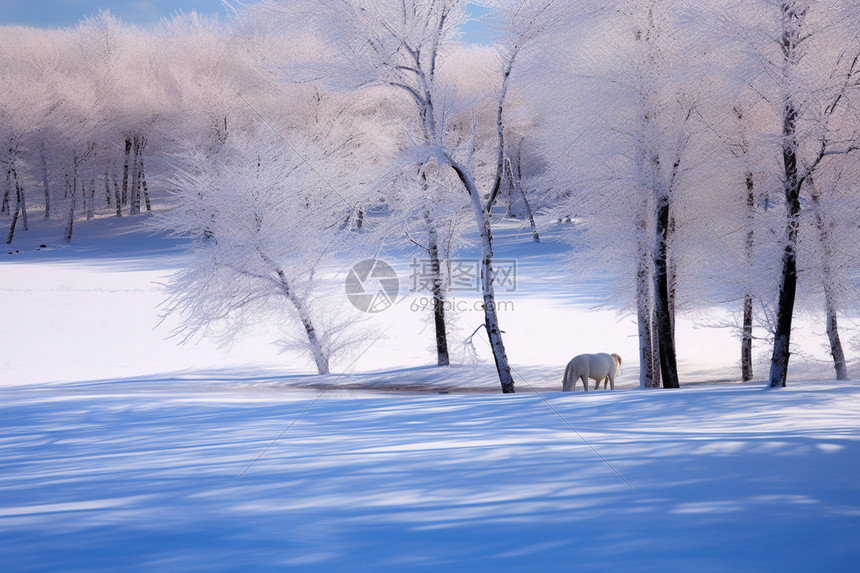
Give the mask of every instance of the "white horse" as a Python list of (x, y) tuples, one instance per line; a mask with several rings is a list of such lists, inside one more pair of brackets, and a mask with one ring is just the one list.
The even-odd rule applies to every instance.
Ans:
[(597, 353), (599, 354), (583, 354), (575, 356), (568, 364), (565, 370), (563, 381), (563, 392), (574, 391), (577, 380), (582, 380), (584, 391), (588, 391), (588, 378), (596, 380), (594, 389), (597, 390), (602, 380), (606, 390), (607, 381), (613, 391), (615, 378), (619, 374), (622, 360), (618, 354)]

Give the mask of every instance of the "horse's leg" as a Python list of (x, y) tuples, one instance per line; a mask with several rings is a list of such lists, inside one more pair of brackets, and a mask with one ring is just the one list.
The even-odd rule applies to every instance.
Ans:
[[(613, 390), (615, 389), (614, 382), (614, 374), (610, 374), (607, 378), (609, 382), (611, 389)], [(604, 381), (604, 390), (606, 386), (605, 382)]]
[(584, 373), (581, 377), (581, 379), (583, 383), (584, 391), (587, 392), (589, 391), (588, 382), (588, 375)]

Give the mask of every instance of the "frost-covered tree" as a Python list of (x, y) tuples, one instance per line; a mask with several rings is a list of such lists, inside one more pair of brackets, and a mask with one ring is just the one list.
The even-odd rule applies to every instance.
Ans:
[[(617, 279), (614, 284), (624, 305), (635, 309), (639, 339), (640, 384), (644, 387), (678, 387), (674, 324), (679, 279), (697, 226), (692, 191), (700, 183), (702, 159), (709, 153), (698, 144), (695, 110), (706, 92), (706, 82), (694, 70), (700, 63), (686, 55), (684, 29), (678, 27), (679, 14), (674, 3), (652, 0), (645, 2), (593, 2), (567, 15), (568, 30), (560, 41), (561, 50), (547, 62), (538, 62), (547, 74), (565, 78), (543, 107), (548, 119), (543, 138), (544, 153), (553, 159), (548, 170), (549, 183), (565, 194), (562, 214), (573, 214), (577, 224), (572, 227), (571, 239), (576, 243), (576, 266)], [(567, 101), (567, 109), (554, 102)]]
[(409, 126), (416, 134), (412, 155), (417, 166), (453, 172), (469, 199), (481, 246), (481, 286), (486, 327), (503, 393), (515, 392), (515, 388), (499, 324), (493, 284), (493, 245), (490, 212), (497, 198), (504, 173), (504, 110), (511, 73), (520, 51), (547, 24), (541, 20), (549, 3), (528, 3), (516, 8), (505, 3), (493, 3), (500, 16), (506, 20), (510, 41), (502, 53), (495, 118), (498, 141), (496, 158), (491, 164), (485, 191), (481, 189), (482, 175), (477, 172), (474, 160), (474, 137), (462, 143), (459, 131), (451, 129), (451, 86), (444, 83), (438, 75), (439, 64), (456, 43), (459, 27), (465, 16), (465, 0), (419, 0), (370, 2), (363, 0), (322, 0), (310, 8), (296, 4), (265, 3), (262, 9), (280, 13), (293, 31), (311, 32), (325, 41), (325, 59), (312, 71), (334, 85), (352, 88), (384, 86), (399, 92), (414, 104)]
[[(735, 70), (777, 109), (781, 123), (770, 131), (779, 142), (780, 174), (785, 215), (782, 226), (781, 270), (774, 321), (774, 342), (769, 379), (770, 387), (785, 387), (791, 350), (791, 333), (798, 289), (799, 240), (805, 204), (815, 204), (820, 213), (822, 196), (814, 191), (813, 180), (827, 172), (839, 171), (840, 165), (856, 160), (860, 146), (860, 124), (855, 100), (860, 91), (860, 46), (853, 23), (860, 17), (860, 3), (851, 1), (829, 4), (808, 0), (763, 0), (756, 2), (733, 3), (717, 8), (724, 28), (735, 40), (743, 57)], [(836, 332), (835, 308), (828, 308), (828, 332)], [(840, 350), (832, 346), (838, 342), (838, 336), (831, 336), (832, 351), (837, 362)], [(830, 235), (825, 233), (818, 240), (829, 240)]]
[(229, 339), (246, 328), (264, 322), (281, 326), (287, 339), (296, 340), (312, 358), (319, 374), (329, 373), (331, 355), (343, 346), (343, 324), (334, 324), (320, 300), (320, 287), (315, 275), (327, 254), (345, 207), (328, 182), (321, 180), (309, 165), (319, 160), (320, 150), (292, 132), (288, 146), (282, 137), (233, 133), (217, 154), (209, 155), (202, 150), (191, 151), (175, 160), (170, 183), (173, 207), (153, 221), (158, 229), (194, 239), (186, 266), (172, 276), (167, 286), (170, 295), (165, 307), (167, 314), (178, 314), (182, 321), (175, 334), (187, 339), (199, 334)]

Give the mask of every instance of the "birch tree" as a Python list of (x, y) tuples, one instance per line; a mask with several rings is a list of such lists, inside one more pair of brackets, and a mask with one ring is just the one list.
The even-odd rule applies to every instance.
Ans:
[(820, 172), (835, 169), (844, 161), (856, 161), (860, 131), (854, 99), (860, 91), (860, 45), (853, 24), (860, 15), (860, 3), (850, 1), (832, 5), (809, 0), (763, 0), (756, 3), (732, 4), (724, 8), (724, 21), (729, 29), (734, 28), (742, 54), (748, 56), (741, 63), (750, 81), (779, 111), (781, 126), (773, 130), (779, 141), (780, 175), (785, 213), (782, 231), (781, 275), (779, 281), (774, 324), (774, 339), (769, 378), (770, 387), (786, 386), (791, 346), (791, 332), (798, 288), (798, 256), (799, 236), (805, 203), (809, 202), (812, 182)]
[[(545, 66), (547, 75), (564, 78), (545, 106), (553, 128), (544, 131), (544, 154), (555, 158), (548, 173), (550, 184), (569, 195), (560, 215), (574, 213), (577, 223), (571, 227), (576, 266), (615, 278), (617, 297), (635, 309), (639, 343), (640, 386), (678, 388), (674, 322), (683, 260), (694, 232), (687, 231), (688, 226), (694, 225), (692, 189), (698, 184), (706, 151), (696, 141), (698, 127), (694, 113), (706, 87), (703, 77), (692, 70), (701, 66), (698, 60), (684, 57), (688, 31), (678, 25), (678, 13), (671, 1), (651, 0), (647, 2), (593, 2), (568, 16), (569, 31), (558, 54)], [(568, 111), (558, 106), (555, 101), (576, 102)]]
[[(417, 164), (452, 171), (468, 196), (481, 247), (481, 284), (485, 324), (503, 393), (513, 393), (515, 388), (499, 323), (493, 283), (493, 241), (490, 212), (498, 195), (504, 173), (504, 114), (507, 90), (517, 57), (524, 44), (538, 33), (543, 25), (538, 18), (544, 10), (531, 4), (510, 20), (512, 41), (503, 53), (500, 71), (496, 119), (498, 146), (492, 174), (484, 191), (473, 161), (474, 144), (455, 148), (450, 142), (449, 110), (446, 104), (447, 88), (437, 74), (440, 62), (455, 43), (459, 27), (464, 18), (466, 1), (458, 0), (419, 0), (370, 2), (362, 0), (325, 0), (317, 3), (309, 13), (294, 5), (267, 4), (266, 9), (278, 9), (288, 22), (312, 30), (331, 47), (330, 62), (321, 70), (332, 84), (351, 87), (386, 86), (399, 92), (414, 103), (413, 125), (418, 135), (415, 156)], [(514, 16), (514, 10), (508, 10), (507, 14)]]

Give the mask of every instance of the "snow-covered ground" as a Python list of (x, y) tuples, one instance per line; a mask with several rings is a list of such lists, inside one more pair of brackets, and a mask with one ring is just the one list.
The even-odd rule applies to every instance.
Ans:
[[(431, 329), (423, 314), (410, 309), (414, 295), (370, 319), (377, 332), (355, 354), (334, 365), (339, 374), (318, 378), (301, 357), (277, 354), (270, 332), (256, 331), (224, 352), (208, 342), (180, 347), (165, 338), (171, 324), (159, 326), (160, 281), (181, 262), (181, 242), (144, 239), (135, 225), (117, 221), (81, 224), (70, 247), (59, 247), (47, 229), (2, 252), (0, 279), (4, 317), (0, 340), (0, 567), (4, 571), (397, 570), (752, 571), (860, 571), (860, 494), (855, 475), (860, 467), (860, 384), (827, 382), (831, 371), (822, 356), (820, 328), (806, 319), (797, 326), (798, 349), (789, 388), (770, 392), (763, 383), (737, 384), (737, 341), (725, 330), (702, 327), (703, 317), (682, 317), (677, 326), (683, 385), (680, 391), (641, 391), (636, 387), (635, 324), (601, 305), (599, 285), (571, 284), (563, 268), (564, 248), (550, 241), (536, 246), (509, 229), (501, 233), (496, 256), (518, 260), (517, 289), (500, 297), (512, 303), (501, 316), (520, 394), (500, 396), (485, 344), (476, 336), (475, 349), (482, 361), (440, 370), (430, 366)], [(616, 392), (559, 393), (562, 366), (575, 352), (614, 351), (627, 358)], [(461, 292), (460, 340), (477, 327), (481, 315), (469, 306), (476, 296)], [(390, 262), (407, 275), (408, 261), (394, 253)], [(762, 377), (765, 347), (756, 356)]]

